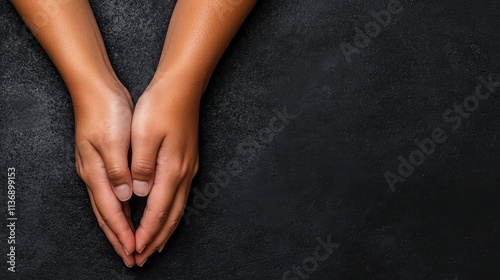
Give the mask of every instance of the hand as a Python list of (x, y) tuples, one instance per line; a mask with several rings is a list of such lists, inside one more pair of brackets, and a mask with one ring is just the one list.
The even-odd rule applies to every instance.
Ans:
[(132, 267), (135, 263), (133, 253), (135, 249), (134, 227), (130, 218), (130, 210), (128, 202), (121, 202), (128, 200), (132, 194), (131, 188), (132, 182), (127, 158), (130, 142), (130, 132), (133, 103), (126, 89), (122, 86), (114, 87), (85, 85), (85, 86), (68, 87), (72, 93), (75, 118), (75, 155), (77, 172), (85, 183), (89, 194), (94, 213), (100, 226), (116, 251), (123, 259), (127, 266)]
[(140, 225), (136, 231), (136, 249), (135, 261), (141, 267), (150, 255), (156, 250), (160, 252), (180, 221), (189, 193), (192, 180), (198, 169), (198, 125), (200, 98), (203, 89), (185, 82), (185, 79), (165, 79), (161, 82), (153, 81), (139, 99), (134, 112), (131, 135), (132, 155), (131, 170), (133, 181), (133, 190), (136, 195), (141, 196), (149, 195)]

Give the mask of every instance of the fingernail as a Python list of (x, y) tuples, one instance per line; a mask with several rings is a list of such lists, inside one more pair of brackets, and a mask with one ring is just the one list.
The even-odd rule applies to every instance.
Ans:
[(145, 244), (142, 248), (142, 249), (136, 251), (140, 254), (141, 253), (142, 253), (146, 246)]
[(124, 184), (114, 187), (114, 190), (115, 194), (119, 200), (124, 201), (129, 200), (132, 194), (132, 193), (129, 186), (127, 184)]
[(143, 197), (148, 195), (149, 191), (149, 183), (145, 181), (135, 180), (133, 180), (133, 187), (134, 193), (138, 196)]
[(146, 262), (148, 258), (147, 258), (138, 266), (141, 267), (146, 263)]
[(134, 266), (132, 265), (127, 264), (125, 260), (123, 259), (122, 259), (124, 263), (128, 268), (132, 268)]
[(158, 253), (161, 253), (164, 248), (166, 244), (167, 243), (164, 244), (159, 248)]
[(124, 246), (122, 244), (122, 248), (128, 257), (130, 254), (129, 252), (128, 254), (128, 252)]

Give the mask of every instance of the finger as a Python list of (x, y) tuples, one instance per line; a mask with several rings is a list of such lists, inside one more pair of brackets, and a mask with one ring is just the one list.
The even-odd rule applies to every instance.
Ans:
[(122, 202), (122, 209), (126, 217), (127, 221), (128, 222), (133, 233), (135, 234), (135, 227), (132, 221), (131, 215), (131, 211), (129, 201), (124, 201), (126, 202)]
[(107, 177), (117, 198), (121, 201), (127, 201), (132, 195), (131, 180), (131, 176), (128, 164), (128, 157), (129, 144), (125, 142), (119, 143), (110, 140), (109, 142), (101, 147), (96, 147), (103, 160), (106, 171)]
[(90, 162), (91, 164), (85, 172), (86, 175), (84, 180), (92, 192), (95, 205), (103, 222), (107, 225), (117, 238), (126, 251), (130, 253), (135, 252), (135, 241), (134, 234), (125, 214), (123, 210), (122, 203), (117, 199), (107, 178), (104, 164), (97, 151), (93, 150), (88, 152), (86, 155), (87, 158), (81, 162)]
[[(168, 222), (167, 220), (167, 225), (161, 233), (157, 236), (157, 240), (154, 242), (156, 250), (161, 253), (165, 245), (168, 241), (171, 236), (176, 229), (184, 213), (184, 210), (187, 203), (192, 182), (192, 179), (184, 186), (179, 187), (183, 192), (178, 191), (171, 210), (172, 215), (170, 216)], [(161, 244), (157, 247), (156, 244)]]
[(121, 202), (116, 198), (110, 187), (106, 188), (92, 189), (94, 196), (95, 205), (104, 223), (108, 226), (118, 239), (121, 244), (128, 253), (131, 253), (135, 251), (135, 239), (130, 220), (126, 216), (123, 210)]
[(117, 254), (122, 258), (126, 266), (130, 268), (135, 265), (135, 258), (133, 254), (129, 254), (120, 243), (116, 236), (106, 224), (103, 220), (95, 204), (95, 201), (91, 190), (87, 185), (87, 189), (91, 203), (93, 211), (97, 219), (99, 225), (112, 245)]
[(136, 254), (135, 257), (136, 264), (142, 267), (146, 261), (148, 257), (156, 251), (161, 252), (165, 245), (168, 240), (177, 227), (181, 218), (187, 201), (190, 188), (191, 184), (191, 180), (186, 179), (182, 186), (178, 190), (176, 194), (169, 214), (166, 222), (163, 227), (156, 236), (152, 242), (146, 246), (142, 253)]
[(133, 125), (131, 138), (132, 152), (131, 171), (133, 183), (133, 192), (138, 196), (144, 197), (148, 195), (153, 185), (157, 156), (163, 137), (156, 137), (144, 134), (141, 128), (137, 128)]
[(141, 253), (146, 246), (151, 242), (164, 225), (167, 220), (173, 200), (182, 179), (174, 169), (163, 168), (158, 168), (154, 184), (151, 190), (140, 224), (136, 232), (136, 244), (137, 252)]

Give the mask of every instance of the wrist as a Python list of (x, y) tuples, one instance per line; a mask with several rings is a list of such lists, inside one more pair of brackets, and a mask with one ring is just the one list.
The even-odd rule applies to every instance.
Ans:
[(125, 87), (118, 81), (111, 79), (106, 80), (100, 79), (90, 79), (84, 83), (75, 83), (67, 86), (72, 100), (73, 107), (74, 109), (95, 108), (109, 102), (115, 102), (120, 101), (132, 108), (133, 104), (130, 95)]
[(207, 75), (198, 74), (190, 69), (178, 67), (180, 68), (171, 67), (173, 68), (165, 70), (159, 68), (145, 91), (146, 92), (160, 92), (161, 95), (176, 96), (189, 100), (192, 102), (200, 101), (208, 83), (210, 77)]

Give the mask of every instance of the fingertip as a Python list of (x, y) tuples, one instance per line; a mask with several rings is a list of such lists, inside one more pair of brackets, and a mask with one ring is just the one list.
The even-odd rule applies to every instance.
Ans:
[(135, 251), (136, 250), (135, 241), (133, 234), (130, 232), (131, 233), (126, 233), (125, 235), (118, 237), (118, 240), (121, 245), (123, 251), (126, 256), (133, 256), (133, 254)]
[(122, 245), (122, 248), (127, 256), (131, 255), (130, 254), (126, 248), (126, 247)]
[(124, 259), (122, 259), (124, 263), (128, 268), (131, 268), (135, 265), (131, 263), (132, 264), (126, 263), (128, 262)]
[(136, 245), (137, 251), (136, 249), (137, 253), (141, 254), (143, 252), (147, 245), (146, 243), (138, 241), (141, 243), (137, 243)]
[(143, 228), (139, 227), (136, 232), (136, 252), (140, 254), (143, 252), (147, 245), (147, 240), (143, 240), (145, 239), (141, 237), (143, 230)]
[(142, 253), (137, 253), (134, 255), (135, 259), (134, 260), (137, 266), (142, 267), (150, 256), (156, 251), (155, 249), (148, 245), (148, 246), (145, 247)]
[(123, 256), (122, 259), (125, 265), (129, 268), (131, 268), (137, 264), (136, 259), (135, 261), (135, 257), (133, 254), (128, 256)]
[(136, 254), (135, 257), (134, 261), (135, 263), (138, 267), (142, 267), (145, 263), (149, 257), (149, 256), (138, 254)]
[(148, 258), (144, 259), (138, 266), (140, 267), (144, 267), (143, 266), (146, 262)]
[(146, 245), (143, 245), (141, 249), (139, 250), (138, 251), (139, 254), (141, 254), (144, 250), (146, 247)]
[(158, 253), (161, 253), (163, 250), (166, 244), (166, 240), (163, 244), (163, 246), (162, 244), (158, 250)]
[(137, 180), (133, 180), (133, 191), (136, 195), (140, 197), (144, 197), (148, 195), (150, 190), (149, 183), (146, 181)]

